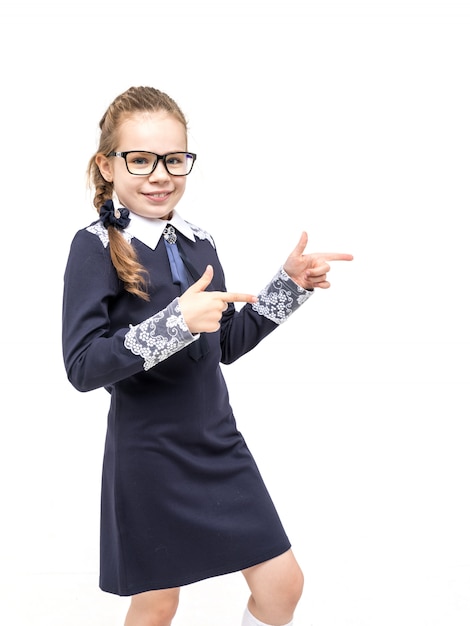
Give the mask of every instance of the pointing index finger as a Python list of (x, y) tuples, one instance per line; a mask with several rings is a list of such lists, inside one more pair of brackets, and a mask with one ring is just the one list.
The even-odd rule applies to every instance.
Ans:
[(222, 301), (229, 302), (237, 302), (254, 303), (258, 301), (258, 297), (250, 294), (237, 293), (233, 292), (221, 292), (220, 296)]
[(315, 253), (314, 256), (328, 261), (333, 261), (337, 260), (344, 261), (349, 261), (353, 260), (353, 256), (351, 254), (343, 253), (336, 253), (330, 252), (328, 253)]

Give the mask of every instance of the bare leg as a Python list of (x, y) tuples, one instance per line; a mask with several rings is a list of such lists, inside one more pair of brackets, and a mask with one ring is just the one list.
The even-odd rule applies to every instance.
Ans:
[(247, 569), (242, 572), (249, 586), (251, 593), (248, 603), (248, 608), (252, 615), (262, 622), (274, 626), (283, 626), (292, 621), (294, 612), (302, 593), (303, 587), (303, 574), (291, 550), (275, 558)]
[(179, 600), (179, 587), (170, 589), (151, 591), (138, 594), (132, 597), (130, 607), (125, 622), (124, 626), (170, 626), (177, 609)]

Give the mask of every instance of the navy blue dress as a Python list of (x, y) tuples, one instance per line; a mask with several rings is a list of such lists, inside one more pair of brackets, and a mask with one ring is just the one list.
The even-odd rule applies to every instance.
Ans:
[[(198, 340), (188, 331), (178, 306), (179, 287), (173, 281), (163, 239), (153, 250), (136, 238), (130, 238), (140, 260), (149, 272), (149, 303), (125, 291), (111, 262), (106, 229), (97, 221), (74, 236), (65, 273), (63, 309), (63, 354), (68, 379), (81, 392), (103, 387), (111, 394), (102, 477), (100, 586), (104, 591), (126, 596), (150, 590), (177, 587), (211, 577), (244, 569), (284, 553), (291, 546), (256, 464), (235, 421), (220, 363), (231, 363), (256, 346), (311, 295), (295, 284), (282, 269), (260, 294), (258, 303), (236, 311), (232, 303), (224, 314), (219, 332), (205, 334), (209, 352), (198, 361), (189, 355), (189, 345)], [(180, 246), (201, 276), (208, 264), (214, 267), (214, 277), (209, 289), (225, 290), (224, 275), (211, 236), (191, 225), (195, 240), (179, 235)]]

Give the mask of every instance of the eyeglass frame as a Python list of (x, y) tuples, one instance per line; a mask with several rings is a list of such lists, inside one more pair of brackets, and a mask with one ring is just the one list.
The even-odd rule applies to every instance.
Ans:
[[(129, 174), (139, 176), (149, 176), (154, 172), (157, 167), (159, 162), (163, 161), (164, 166), (169, 175), (173, 176), (182, 177), (189, 175), (192, 170), (197, 157), (196, 153), (185, 151), (178, 151), (172, 152), (162, 155), (146, 150), (131, 150), (129, 151), (113, 151), (107, 154), (106, 157), (115, 156), (120, 157), (124, 159)], [(143, 152), (154, 155), (156, 158), (155, 162), (150, 172), (146, 173), (137, 173), (129, 171), (129, 166), (127, 162), (127, 155), (134, 152)], [(185, 174), (174, 174), (169, 171), (166, 161), (166, 158), (175, 154), (183, 154), (190, 155), (192, 159), (191, 169)]]

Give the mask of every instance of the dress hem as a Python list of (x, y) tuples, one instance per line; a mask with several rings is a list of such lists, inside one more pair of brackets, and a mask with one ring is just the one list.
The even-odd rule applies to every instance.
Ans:
[(259, 564), (281, 555), (288, 551), (292, 547), (289, 543), (256, 557), (239, 565), (222, 568), (213, 568), (185, 578), (162, 585), (158, 583), (154, 583), (148, 582), (130, 586), (126, 589), (120, 589), (119, 591), (104, 584), (100, 580), (99, 587), (103, 592), (109, 593), (123, 597), (127, 597), (150, 591), (181, 587), (196, 583), (204, 580), (241, 571)]

